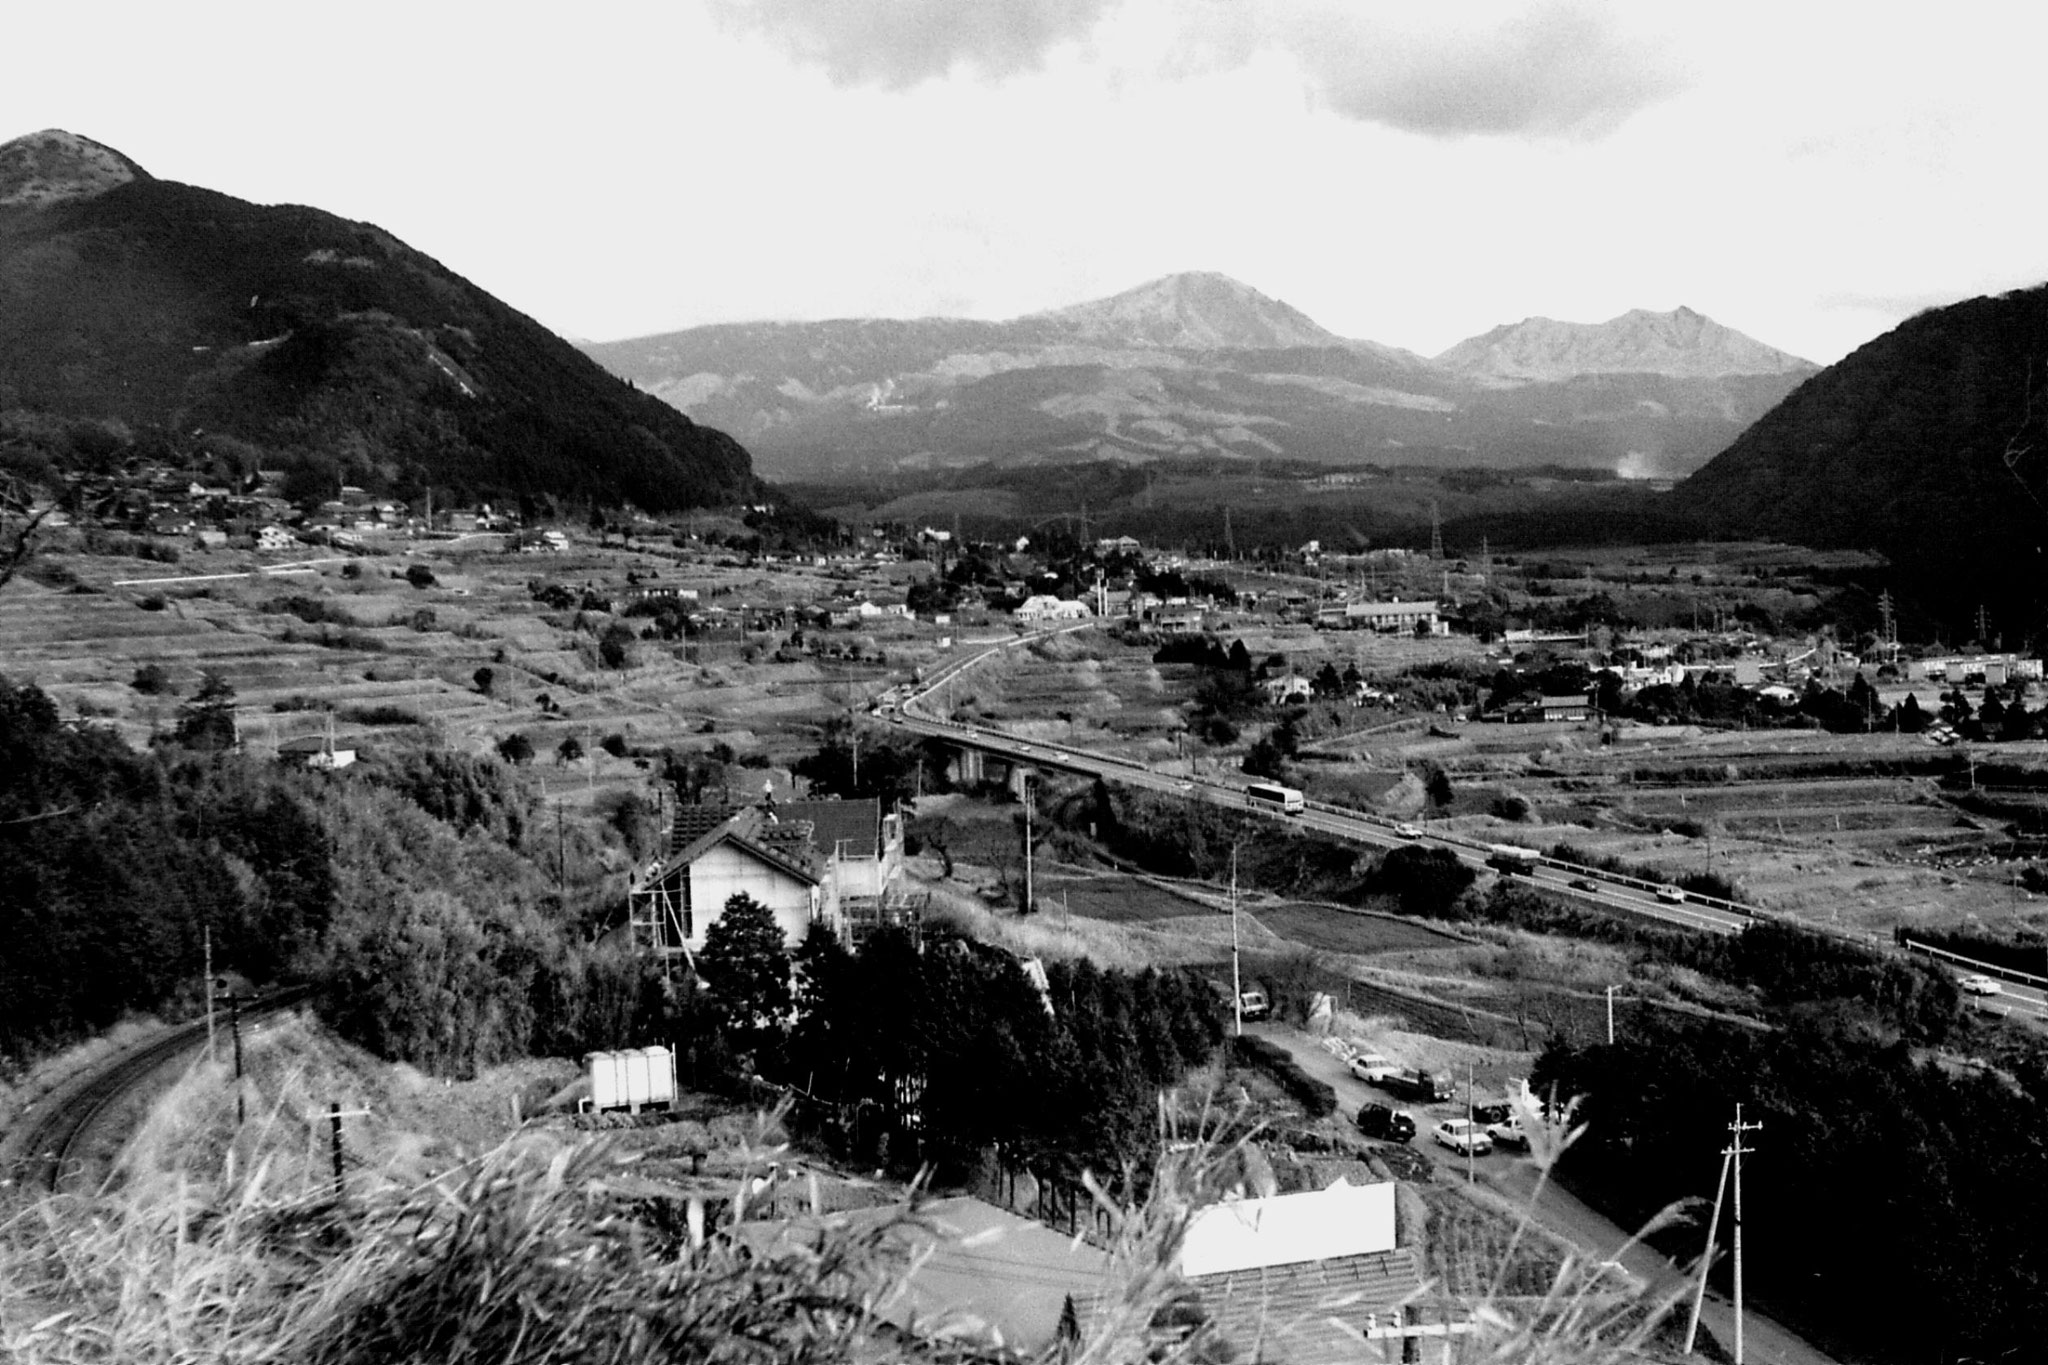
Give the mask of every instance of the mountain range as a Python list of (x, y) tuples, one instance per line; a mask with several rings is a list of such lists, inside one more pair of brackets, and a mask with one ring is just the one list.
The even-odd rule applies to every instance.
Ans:
[(1222, 274), (1172, 274), (1112, 297), (1001, 322), (949, 319), (734, 323), (585, 347), (603, 365), (692, 416), (736, 433), (768, 474), (805, 480), (899, 469), (1102, 460), (1143, 463), (1186, 457), (1289, 458), (1341, 464), (1571, 466), (1671, 478), (1696, 469), (1817, 369), (1684, 308), (1665, 315), (1638, 311), (1599, 325), (1531, 319), (1464, 342), (1433, 359), (1371, 341), (1339, 337), (1292, 307)]
[[(376, 490), (426, 484), (461, 499), (637, 506), (649, 510), (740, 502), (761, 496), (747, 453), (736, 442), (617, 380), (564, 340), (381, 229), (301, 206), (263, 206), (153, 176), (121, 153), (63, 130), (51, 130), (0, 144), (0, 410), (108, 424), (146, 436), (153, 457), (183, 458), (224, 437), (255, 449), (240, 451), (328, 488), (345, 481)], [(39, 438), (36, 457), (64, 461), (72, 441)], [(12, 453), (28, 442), (17, 422)]]

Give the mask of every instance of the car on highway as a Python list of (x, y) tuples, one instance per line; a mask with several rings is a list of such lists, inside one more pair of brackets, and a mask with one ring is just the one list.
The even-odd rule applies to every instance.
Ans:
[(1383, 1055), (1371, 1052), (1358, 1052), (1348, 1060), (1348, 1068), (1355, 1077), (1369, 1083), (1376, 1083), (1384, 1079), (1398, 1069), (1395, 1063)]
[(1490, 1154), (1493, 1148), (1493, 1140), (1487, 1131), (1468, 1119), (1454, 1118), (1440, 1121), (1432, 1131), (1432, 1140), (1439, 1145), (1461, 1154), (1482, 1155)]
[(1419, 839), (1423, 837), (1423, 829), (1411, 823), (1402, 822), (1395, 825), (1393, 831), (1397, 836), (1403, 839)]
[(1569, 880), (1567, 884), (1570, 889), (1588, 892), (1596, 892), (1600, 889), (1597, 883), (1586, 877), (1576, 877)]
[(1971, 974), (1961, 978), (1958, 984), (1963, 992), (1975, 996), (1986, 996), (1999, 994), (2003, 991), (2001, 983), (1991, 977), (1980, 974)]
[(1678, 887), (1667, 885), (1659, 885), (1654, 892), (1656, 899), (1662, 902), (1674, 904), (1683, 904), (1687, 898), (1685, 892)]
[(1183, 779), (1176, 782), (1175, 786), (1178, 791), (1187, 792), (1194, 790), (1194, 783), (1189, 780)]
[(1393, 1142), (1407, 1142), (1416, 1135), (1417, 1126), (1412, 1116), (1384, 1104), (1370, 1102), (1361, 1106), (1356, 1117), (1357, 1126), (1365, 1136)]

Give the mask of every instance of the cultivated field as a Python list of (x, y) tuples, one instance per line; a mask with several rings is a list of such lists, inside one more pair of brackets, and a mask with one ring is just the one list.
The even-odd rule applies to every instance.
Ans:
[[(748, 779), (752, 796), (765, 779), (789, 791), (788, 763), (816, 748), (822, 722), (852, 712), (896, 676), (941, 658), (936, 632), (895, 618), (861, 632), (830, 632), (830, 644), (861, 646), (859, 661), (821, 653), (778, 662), (781, 634), (727, 632), (686, 641), (635, 640), (628, 668), (604, 667), (597, 637), (621, 618), (636, 631), (649, 622), (599, 611), (553, 610), (533, 597), (537, 582), (596, 593), (623, 609), (630, 579), (693, 589), (702, 605), (737, 609), (824, 601), (836, 588), (871, 593), (909, 565), (874, 566), (864, 573), (781, 564), (766, 572), (664, 550), (587, 547), (556, 555), (507, 555), (488, 542), (394, 540), (386, 552), (334, 558), (184, 550), (176, 565), (51, 549), (0, 595), (0, 669), (51, 694), (64, 712), (117, 728), (134, 743), (169, 728), (205, 673), (221, 676), (236, 692), (243, 745), (260, 755), (296, 738), (333, 733), (338, 746), (370, 753), (428, 745), (482, 754), (515, 732), (530, 740), (550, 798), (576, 805), (613, 790), (645, 788), (650, 766), (600, 752), (600, 741), (617, 734), (631, 750), (703, 752), (720, 743), (763, 767)], [(277, 560), (316, 559), (302, 571), (235, 578)], [(162, 669), (163, 687), (150, 692), (135, 685), (145, 665)], [(555, 750), (573, 737), (586, 757), (559, 764)], [(405, 575), (420, 566), (432, 574), (432, 586), (415, 587)], [(476, 680), (486, 667), (492, 675), (488, 692)]]

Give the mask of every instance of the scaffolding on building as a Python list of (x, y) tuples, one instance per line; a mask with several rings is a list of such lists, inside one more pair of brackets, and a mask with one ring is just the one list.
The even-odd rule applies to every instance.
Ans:
[(677, 977), (695, 970), (694, 957), (688, 945), (691, 930), (690, 883), (687, 867), (665, 868), (666, 859), (656, 859), (636, 873), (629, 884), (628, 899), (630, 933), (633, 950), (658, 962), (665, 981), (673, 983)]

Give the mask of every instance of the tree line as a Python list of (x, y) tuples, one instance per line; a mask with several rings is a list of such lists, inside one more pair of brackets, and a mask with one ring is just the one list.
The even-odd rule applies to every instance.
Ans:
[(1011, 1166), (1071, 1182), (1086, 1168), (1107, 1174), (1150, 1162), (1157, 1094), (1212, 1058), (1223, 1034), (1220, 1004), (1209, 985), (1183, 972), (1101, 970), (1085, 960), (1045, 963), (1034, 972), (1008, 952), (928, 927), (922, 945), (895, 928), (875, 932), (854, 953), (821, 925), (790, 952), (765, 908), (738, 894), (708, 931), (698, 966), (705, 992), (683, 1005), (697, 1023), (678, 1032), (724, 1054), (712, 1060), (793, 1088), (825, 1141), (851, 1159), (903, 1167), (929, 1162), (945, 1175), (965, 1174), (992, 1148)]

